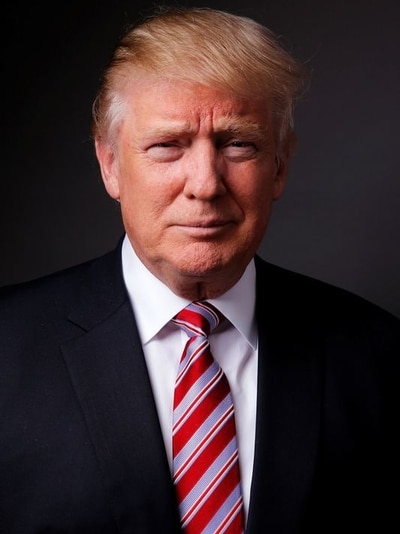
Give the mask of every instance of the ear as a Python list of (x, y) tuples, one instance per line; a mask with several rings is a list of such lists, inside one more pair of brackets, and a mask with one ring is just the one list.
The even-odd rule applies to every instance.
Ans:
[(296, 143), (296, 138), (294, 133), (291, 131), (286, 140), (281, 144), (280, 148), (277, 152), (276, 157), (276, 166), (277, 168), (274, 183), (273, 200), (279, 199), (283, 192), (286, 184), (289, 168), (289, 163), (292, 155), (295, 149)]
[(105, 188), (112, 199), (119, 200), (120, 195), (119, 184), (117, 173), (117, 165), (115, 152), (109, 142), (105, 142), (102, 138), (96, 138), (95, 145), (96, 154)]

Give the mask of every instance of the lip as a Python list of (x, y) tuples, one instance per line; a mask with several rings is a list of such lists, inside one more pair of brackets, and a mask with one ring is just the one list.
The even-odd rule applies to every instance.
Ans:
[(225, 226), (231, 223), (233, 221), (219, 218), (209, 218), (207, 219), (203, 218), (203, 219), (188, 221), (179, 222), (178, 225), (179, 226), (191, 228), (202, 228), (206, 229), (211, 228), (216, 228)]
[(232, 221), (213, 220), (211, 221), (198, 221), (178, 224), (177, 226), (182, 230), (190, 234), (198, 237), (201, 236), (209, 236), (217, 234), (225, 230), (232, 225)]
[(176, 221), (178, 226), (197, 227), (202, 227), (206, 228), (211, 227), (222, 226), (232, 223), (232, 217), (226, 217), (219, 215), (206, 214), (200, 215), (200, 213), (197, 217), (195, 216), (187, 220), (184, 219)]

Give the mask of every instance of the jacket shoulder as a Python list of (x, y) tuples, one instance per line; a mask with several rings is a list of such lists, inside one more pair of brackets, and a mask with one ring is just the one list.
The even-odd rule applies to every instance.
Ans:
[[(119, 248), (101, 256), (38, 278), (0, 288), (0, 323), (6, 327), (15, 324), (21, 325), (24, 321), (28, 321), (33, 324), (54, 319), (58, 316), (63, 316), (71, 310), (81, 306), (94, 309), (102, 302), (106, 302), (112, 299), (124, 298), (125, 294)], [(29, 328), (29, 322), (25, 326)]]
[(257, 282), (257, 301), (260, 308), (271, 308), (272, 313), (279, 313), (283, 318), (292, 319), (303, 326), (303, 322), (317, 325), (321, 327), (328, 324), (333, 325), (342, 325), (347, 324), (349, 328), (356, 329), (358, 323), (365, 325), (371, 322), (387, 324), (400, 336), (400, 319), (376, 304), (350, 291), (313, 277), (278, 266), (256, 256)]

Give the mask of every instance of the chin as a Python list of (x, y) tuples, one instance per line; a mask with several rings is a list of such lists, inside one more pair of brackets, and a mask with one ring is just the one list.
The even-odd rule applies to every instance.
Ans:
[(201, 243), (186, 248), (180, 256), (175, 255), (173, 261), (181, 273), (191, 276), (195, 276), (201, 278), (231, 270), (232, 266), (238, 265), (237, 254), (232, 255), (232, 251), (223, 247)]

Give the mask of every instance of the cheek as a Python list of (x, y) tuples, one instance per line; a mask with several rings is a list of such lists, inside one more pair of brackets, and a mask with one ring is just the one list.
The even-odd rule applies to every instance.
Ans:
[(125, 227), (129, 227), (130, 231), (138, 235), (147, 235), (151, 234), (155, 236), (157, 229), (161, 227), (173, 202), (173, 195), (171, 183), (166, 180), (161, 180), (159, 172), (155, 173), (148, 169), (136, 166), (134, 172), (130, 171), (129, 173), (122, 169), (121, 175), (124, 178), (120, 184), (120, 199), (122, 215)]
[(265, 218), (270, 213), (271, 206), (276, 194), (275, 182), (268, 168), (263, 172), (258, 172), (244, 177), (236, 182), (235, 193), (236, 201), (244, 213), (248, 216), (250, 220)]
[(162, 196), (158, 190), (153, 191), (148, 187), (143, 188), (137, 184), (134, 186), (128, 187), (121, 192), (120, 200), (122, 215), (125, 223), (132, 227), (144, 229), (148, 228), (149, 231), (157, 226), (160, 221), (164, 209)]

